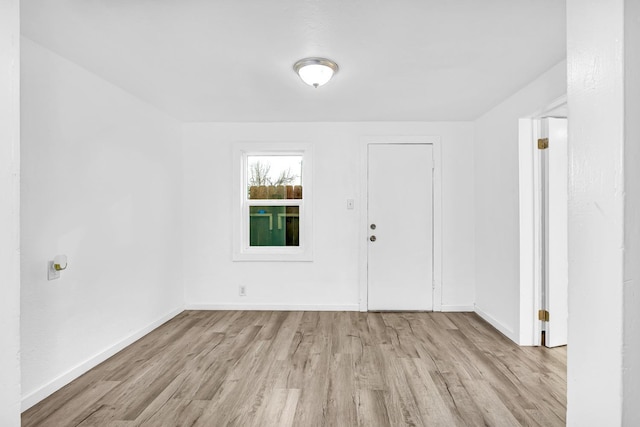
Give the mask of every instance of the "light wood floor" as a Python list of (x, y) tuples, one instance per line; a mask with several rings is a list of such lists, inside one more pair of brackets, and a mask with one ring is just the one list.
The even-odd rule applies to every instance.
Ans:
[(473, 313), (414, 313), (186, 311), (24, 413), (22, 419), (24, 426), (299, 426), (560, 426), (565, 424), (566, 390), (566, 349), (519, 348)]

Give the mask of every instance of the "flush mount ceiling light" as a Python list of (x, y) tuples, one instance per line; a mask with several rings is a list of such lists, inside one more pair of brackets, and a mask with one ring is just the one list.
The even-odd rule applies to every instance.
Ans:
[(338, 70), (339, 68), (335, 62), (325, 58), (312, 57), (302, 59), (296, 62), (293, 67), (294, 70), (305, 83), (316, 88), (327, 83)]

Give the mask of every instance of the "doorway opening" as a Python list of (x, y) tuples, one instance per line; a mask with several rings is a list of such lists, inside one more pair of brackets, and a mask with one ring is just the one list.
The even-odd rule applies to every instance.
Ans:
[(567, 219), (568, 197), (568, 149), (566, 96), (557, 100), (545, 109), (529, 118), (521, 119), (519, 125), (519, 166), (520, 248), (520, 322), (519, 345), (541, 345), (553, 347), (567, 344), (568, 300), (568, 228)]

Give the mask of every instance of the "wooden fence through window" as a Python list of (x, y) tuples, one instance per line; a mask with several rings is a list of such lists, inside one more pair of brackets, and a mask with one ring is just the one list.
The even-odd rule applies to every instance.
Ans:
[(261, 200), (270, 199), (302, 199), (302, 186), (298, 185), (293, 186), (289, 185), (285, 186), (282, 185), (278, 186), (249, 186), (249, 199), (256, 200), (263, 199)]

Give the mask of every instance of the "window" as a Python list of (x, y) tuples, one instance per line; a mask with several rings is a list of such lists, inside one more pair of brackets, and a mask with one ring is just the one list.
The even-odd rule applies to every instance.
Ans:
[(247, 192), (247, 205), (249, 212), (249, 247), (263, 246), (267, 247), (300, 246), (300, 206), (303, 200), (302, 189), (302, 155), (272, 154), (274, 155), (247, 155), (245, 177)]
[(247, 144), (236, 144), (234, 152), (235, 164), (240, 166), (234, 169), (239, 197), (235, 198), (237, 205), (237, 214), (234, 220), (234, 260), (311, 261), (311, 155), (309, 147), (305, 144), (269, 144), (265, 143)]

